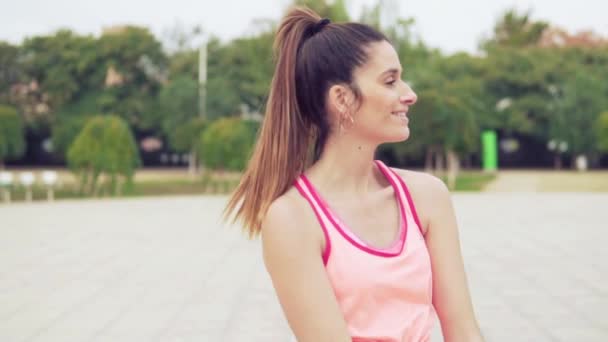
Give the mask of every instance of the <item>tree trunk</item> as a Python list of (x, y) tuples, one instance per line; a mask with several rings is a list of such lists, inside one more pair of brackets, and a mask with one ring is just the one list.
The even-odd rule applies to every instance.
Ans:
[(445, 169), (445, 165), (443, 157), (444, 157), (440, 149), (434, 149), (435, 163), (435, 174), (438, 175), (444, 174), (443, 173)]
[(93, 172), (92, 167), (88, 167), (84, 169), (82, 169), (82, 173), (80, 187), (80, 194), (83, 195), (89, 195), (90, 186), (89, 184), (91, 180), (89, 179), (93, 177)]
[(433, 165), (433, 151), (431, 147), (427, 147), (426, 149), (425, 156), (425, 162), (424, 167), (425, 171), (430, 173), (432, 171)]
[(456, 178), (460, 169), (460, 160), (457, 154), (453, 150), (449, 149), (446, 152), (447, 168), (448, 166), (447, 175), (447, 180), (449, 189), (454, 190), (456, 183)]
[(103, 175), (98, 174), (94, 172), (94, 173), (91, 179), (91, 185), (90, 183), (91, 188), (90, 190), (94, 198), (98, 197), (99, 191), (100, 190), (98, 184), (103, 183)]
[(116, 196), (122, 196), (122, 192), (123, 186), (125, 182), (125, 177), (120, 177), (120, 176), (116, 178), (116, 180), (114, 192)]
[(193, 178), (197, 175), (198, 175), (198, 159), (194, 150), (189, 151), (188, 160), (188, 173), (192, 179)]
[(555, 153), (557, 154), (554, 154), (554, 169), (559, 170), (562, 168), (562, 159), (559, 153)]

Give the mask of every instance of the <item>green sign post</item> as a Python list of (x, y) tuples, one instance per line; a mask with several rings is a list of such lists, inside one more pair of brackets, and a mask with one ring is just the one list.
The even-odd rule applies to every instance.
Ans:
[(483, 161), (482, 159), (483, 166), (483, 170), (487, 172), (492, 172), (497, 170), (498, 159), (497, 152), (497, 136), (495, 131), (483, 131), (482, 134), (482, 151)]

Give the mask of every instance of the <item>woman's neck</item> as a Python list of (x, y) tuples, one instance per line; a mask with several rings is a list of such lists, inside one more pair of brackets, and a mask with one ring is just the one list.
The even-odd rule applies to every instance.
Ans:
[(318, 161), (311, 166), (306, 172), (307, 176), (322, 193), (334, 194), (339, 197), (364, 195), (377, 190), (382, 187), (384, 178), (379, 176), (379, 171), (374, 163), (374, 157), (377, 145), (362, 143), (360, 139), (357, 140), (346, 137), (340, 137), (328, 140)]

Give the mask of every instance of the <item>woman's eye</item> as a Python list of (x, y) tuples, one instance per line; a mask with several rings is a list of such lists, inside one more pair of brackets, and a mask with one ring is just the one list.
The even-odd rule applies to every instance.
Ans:
[(397, 81), (394, 79), (392, 79), (388, 81), (385, 83), (388, 85), (395, 85), (393, 84)]

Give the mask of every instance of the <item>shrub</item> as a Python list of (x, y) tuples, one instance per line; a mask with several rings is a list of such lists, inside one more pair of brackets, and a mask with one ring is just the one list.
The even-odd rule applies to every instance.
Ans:
[(80, 192), (97, 195), (100, 188), (99, 179), (105, 180), (105, 189), (116, 195), (121, 193), (121, 186), (125, 183), (130, 184), (136, 168), (141, 165), (135, 140), (127, 124), (117, 116), (111, 115), (107, 116), (96, 116), (89, 119), (70, 147), (67, 154), (68, 165), (80, 180)]
[(226, 170), (239, 171), (244, 169), (254, 145), (259, 124), (258, 122), (239, 119), (241, 118), (221, 118), (212, 122), (205, 130), (201, 136), (198, 150), (199, 158), (207, 168), (218, 170)]

